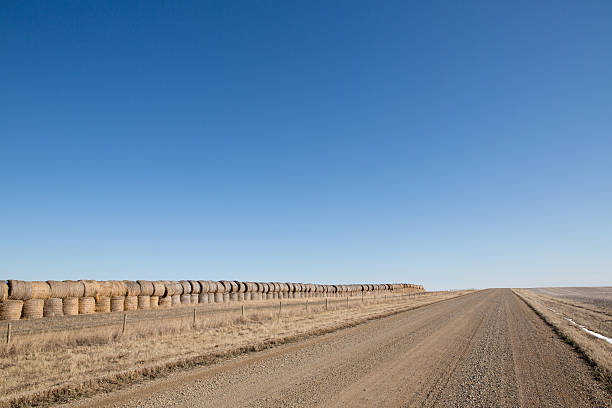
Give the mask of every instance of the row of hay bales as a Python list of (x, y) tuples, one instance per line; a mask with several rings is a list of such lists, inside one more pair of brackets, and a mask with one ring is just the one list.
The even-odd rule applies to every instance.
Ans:
[(271, 282), (212, 281), (206, 280), (156, 281), (141, 280), (135, 281), (100, 281), (90, 280), (68, 281), (31, 281), (9, 280), (0, 282), (0, 320), (32, 319), (45, 317), (153, 309), (165, 309), (173, 307), (206, 303), (218, 303), (236, 301), (251, 301), (277, 299), (321, 297), (341, 297), (393, 292), (419, 292), (424, 290), (421, 285), (407, 284), (375, 284), (329, 285)]

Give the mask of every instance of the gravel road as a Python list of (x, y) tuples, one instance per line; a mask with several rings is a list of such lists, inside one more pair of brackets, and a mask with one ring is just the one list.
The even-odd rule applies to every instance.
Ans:
[(595, 407), (612, 405), (612, 397), (594, 378), (591, 370), (584, 361), (508, 289), (492, 289), (448, 300), (305, 341), (239, 357), (216, 365), (178, 374), (165, 379), (141, 384), (119, 392), (81, 401), (81, 406), (147, 407), (313, 407), (373, 407), (446, 407), (450, 406), (499, 407), (531, 406), (536, 407)]

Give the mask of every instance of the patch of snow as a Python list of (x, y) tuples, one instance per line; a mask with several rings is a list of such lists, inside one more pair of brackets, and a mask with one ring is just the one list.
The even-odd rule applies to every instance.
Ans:
[(571, 319), (566, 317), (564, 317), (565, 319), (582, 330), (595, 337), (605, 341), (611, 344), (612, 344), (612, 338), (609, 338), (599, 333), (592, 331), (588, 329), (584, 326), (577, 323)]

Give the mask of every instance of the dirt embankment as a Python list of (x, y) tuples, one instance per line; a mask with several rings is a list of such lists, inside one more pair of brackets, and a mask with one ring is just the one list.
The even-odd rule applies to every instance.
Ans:
[(235, 359), (140, 385), (115, 393), (80, 402), (80, 406), (152, 407), (178, 406), (189, 407), (243, 406), (248, 407), (376, 406), (385, 407), (414, 406), (432, 407), (463, 406), (486, 407), (581, 407), (610, 406), (612, 397), (601, 383), (595, 380), (593, 371), (568, 344), (561, 339), (521, 300), (509, 290), (498, 289), (478, 292), (434, 304), (294, 344), (239, 357)]

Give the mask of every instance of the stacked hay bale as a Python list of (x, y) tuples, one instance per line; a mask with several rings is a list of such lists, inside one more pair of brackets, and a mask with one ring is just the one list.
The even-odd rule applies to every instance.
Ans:
[(7, 300), (8, 296), (8, 286), (6, 282), (4, 281), (0, 281), (0, 302), (3, 302)]
[(183, 280), (179, 281), (180, 284), (182, 289), (181, 293), (180, 300), (181, 305), (187, 305), (191, 304), (191, 292), (192, 288), (190, 283), (188, 282), (190, 281)]
[(96, 296), (95, 297), (95, 309), (96, 313), (109, 313), (111, 310), (111, 298), (113, 295), (113, 283), (110, 281), (98, 281), (97, 284), (98, 287)]
[(150, 298), (150, 305), (151, 309), (158, 309), (160, 304), (160, 298), (164, 296), (166, 291), (165, 285), (163, 281), (154, 281), (153, 283), (152, 281), (153, 289), (153, 293)]
[(48, 298), (44, 300), (43, 311), (43, 316), (46, 317), (63, 316), (63, 303), (61, 298)]
[(23, 306), (24, 301), (20, 300), (6, 299), (0, 305), (0, 320), (19, 320), (21, 317)]
[(127, 280), (123, 281), (126, 289), (125, 306), (125, 310), (129, 311), (138, 310), (138, 297), (140, 294), (140, 286), (137, 282)]
[(242, 282), (236, 281), (236, 283), (238, 286), (238, 301), (245, 301), (245, 293), (247, 290), (247, 286), (246, 282)]
[[(208, 292), (210, 289), (210, 285), (209, 287), (208, 281), (197, 281), (200, 285), (200, 294), (198, 297), (198, 302), (201, 303), (213, 303), (209, 301)], [(213, 302), (215, 301), (214, 296), (213, 298)]]
[(151, 296), (154, 291), (154, 287), (152, 282), (145, 280), (138, 280), (137, 282), (140, 288), (138, 298), (137, 304), (138, 309), (146, 310), (151, 308)]
[(189, 282), (191, 286), (191, 304), (198, 304), (199, 302), (199, 297), (202, 288), (200, 283), (199, 282), (194, 280), (190, 280)]

